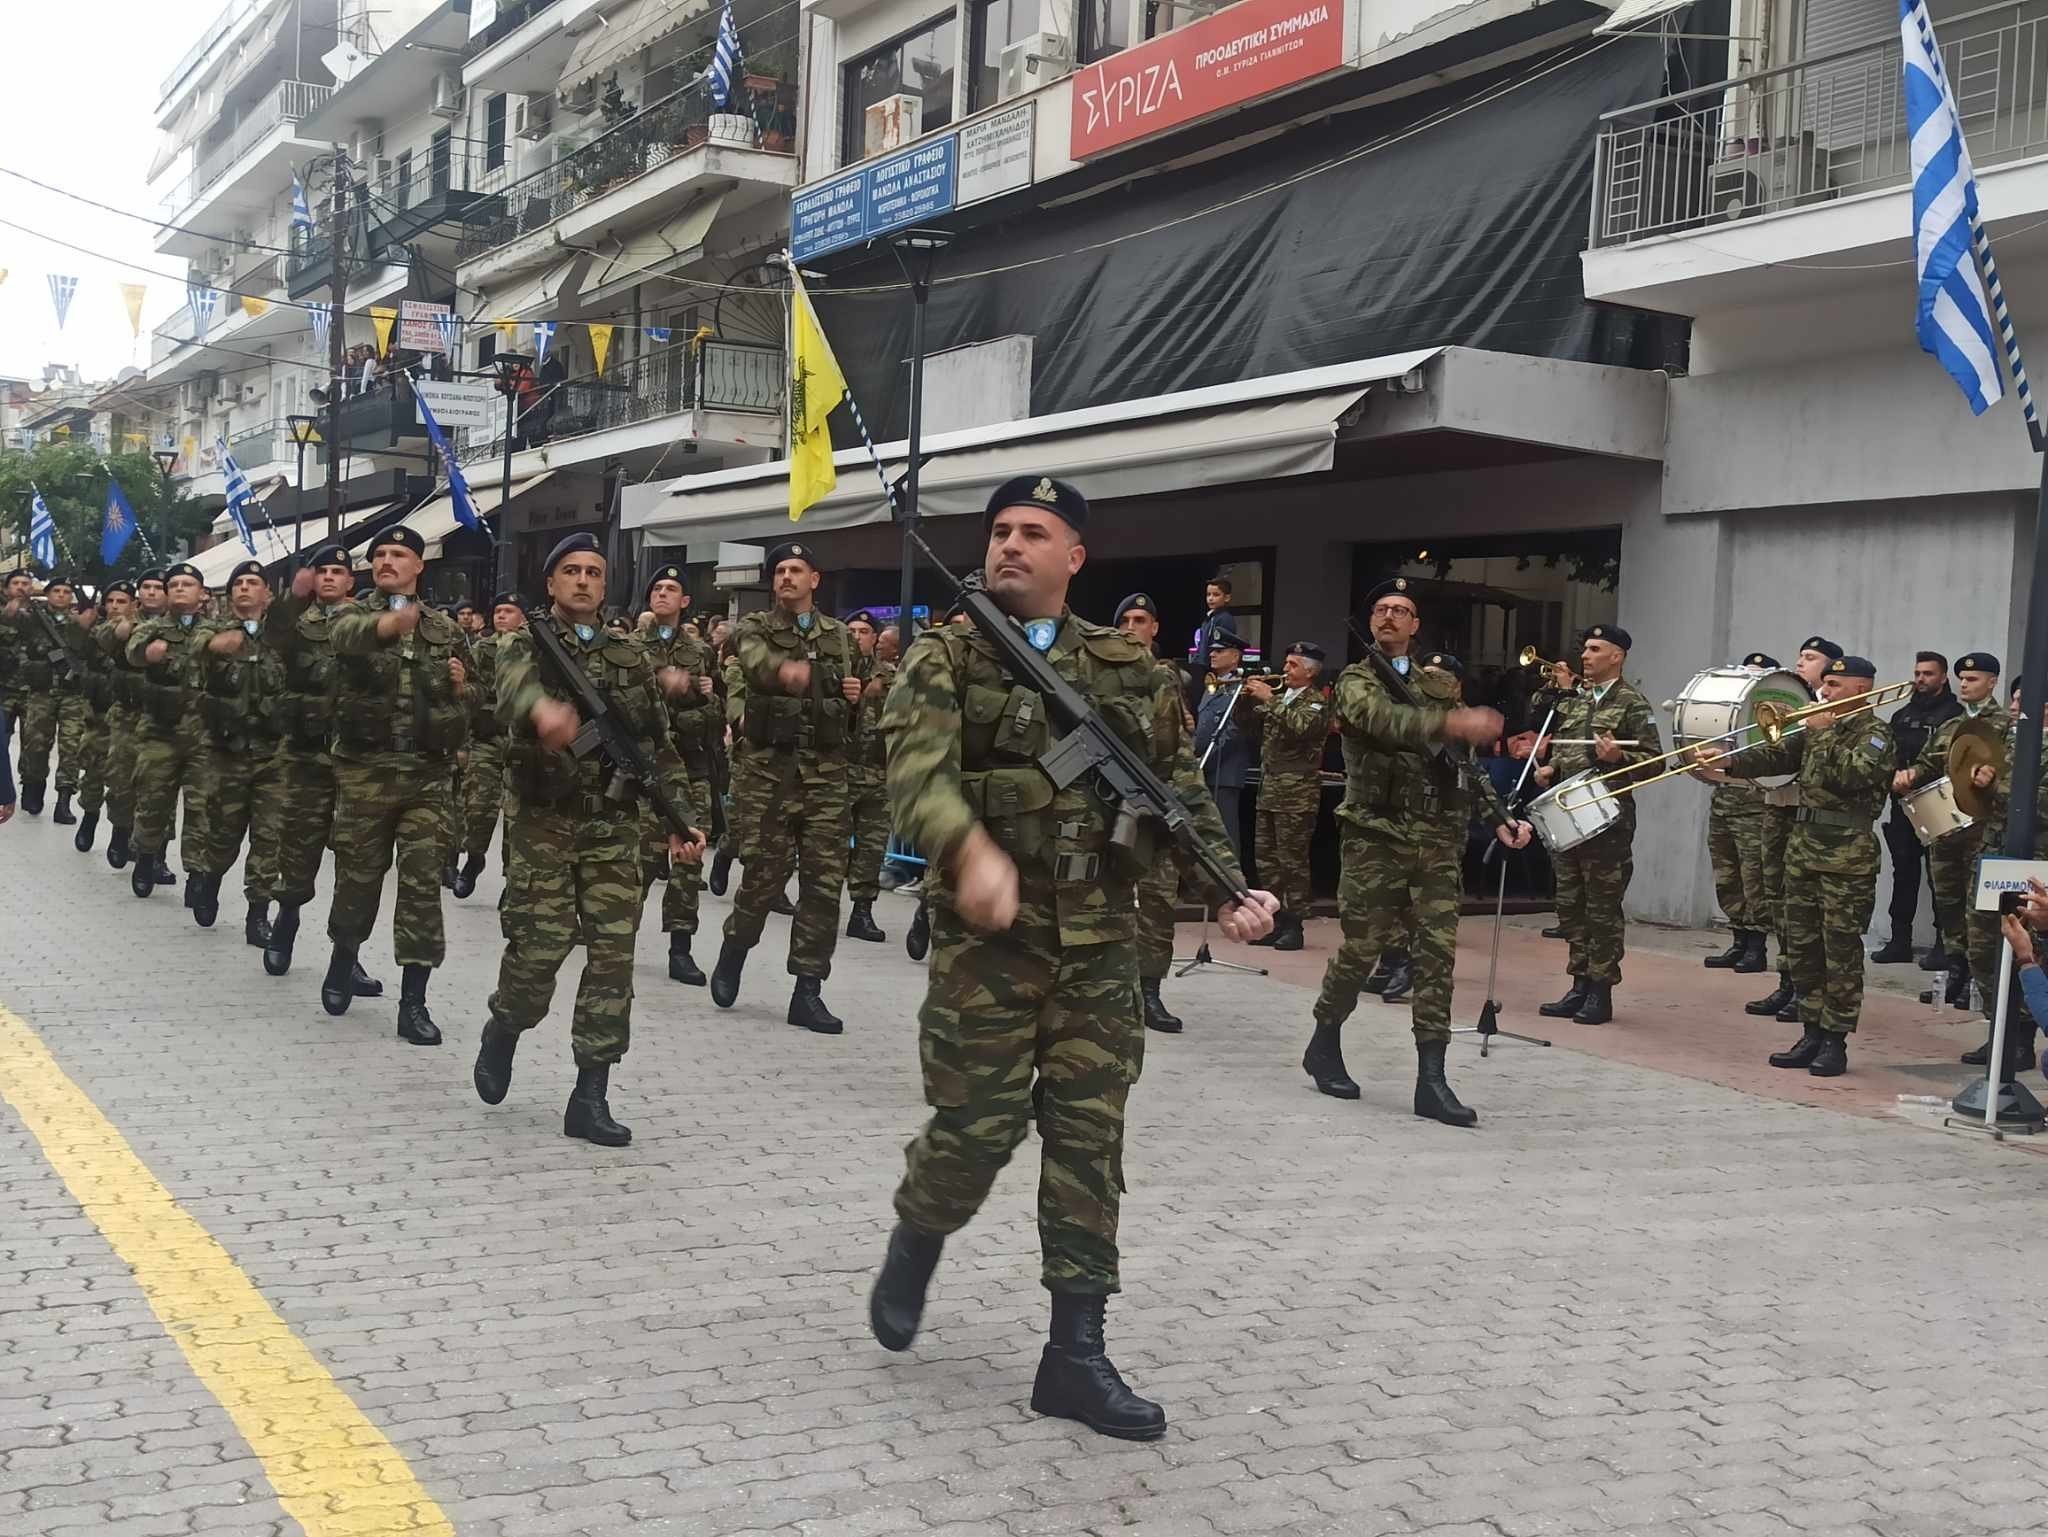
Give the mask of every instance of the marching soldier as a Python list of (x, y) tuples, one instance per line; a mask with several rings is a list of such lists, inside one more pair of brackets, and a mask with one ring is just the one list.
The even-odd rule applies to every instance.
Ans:
[(113, 661), (100, 638), (117, 619), (133, 615), (133, 583), (122, 579), (109, 582), (101, 591), (96, 617), (66, 633), (73, 650), (88, 711), (78, 787), (79, 827), (72, 840), (78, 852), (90, 852), (109, 792), (115, 677)]
[(1288, 648), (1283, 665), (1283, 685), (1279, 690), (1260, 678), (1246, 685), (1262, 730), (1261, 776), (1257, 807), (1255, 850), (1260, 874), (1280, 899), (1281, 907), (1273, 935), (1260, 942), (1278, 950), (1300, 950), (1304, 944), (1303, 924), (1311, 909), (1310, 844), (1321, 801), (1321, 761), (1334, 719), (1318, 684), (1327, 653), (1315, 642), (1299, 641)]
[(746, 955), (759, 940), (772, 897), (782, 893), (794, 864), (800, 892), (786, 964), (795, 981), (787, 1022), (824, 1034), (839, 1034), (844, 1024), (821, 999), (837, 938), (839, 893), (844, 886), (849, 832), (848, 751), (851, 717), (862, 690), (852, 639), (842, 623), (817, 611), (814, 599), (822, 575), (809, 546), (791, 541), (771, 549), (766, 558), (777, 604), (771, 611), (744, 616), (736, 630), (736, 654), (746, 689), (741, 730), (749, 745), (742, 770), (758, 798), (743, 848), (745, 868), (710, 985), (714, 1003), (725, 1009), (735, 1004)]
[[(651, 658), (664, 700), (668, 745), (683, 768), (690, 806), (709, 808), (715, 739), (723, 733), (723, 719), (714, 683), (716, 662), (709, 648), (681, 619), (691, 600), (683, 567), (670, 563), (653, 572), (645, 593), (646, 622), (638, 633)], [(643, 809), (644, 857), (649, 882), (666, 870), (661, 924), (669, 942), (668, 972), (672, 980), (690, 986), (705, 986), (707, 978), (692, 954), (693, 935), (698, 931), (702, 874), (700, 861), (670, 861), (670, 831), (651, 805)]]
[(853, 716), (849, 760), (850, 797), (849, 816), (854, 841), (848, 867), (849, 916), (845, 931), (848, 938), (882, 943), (887, 937), (874, 920), (873, 904), (879, 898), (881, 870), (890, 835), (886, 783), (886, 756), (879, 725), (883, 702), (896, 670), (878, 656), (879, 632), (872, 615), (863, 609), (846, 621), (859, 652), (856, 672), (863, 689)]
[[(19, 729), (26, 705), (26, 685), (22, 671), (26, 657), (25, 636), (12, 625), (0, 625), (0, 708), (7, 716), (11, 733)], [(0, 589), (0, 603), (11, 609), (18, 605), (24, 611), (33, 594), (33, 578), (25, 569), (9, 573)]]
[[(398, 879), (393, 921), (394, 957), (403, 972), (396, 1034), (413, 1045), (438, 1046), (442, 1038), (425, 1005), (429, 977), (445, 958), (440, 872), (443, 848), (450, 842), (448, 784), (451, 762), (467, 741), (466, 682), (459, 630), (451, 619), (419, 601), (417, 587), (424, 560), (424, 540), (417, 531), (399, 522), (373, 537), (368, 550), (375, 590), (366, 601), (341, 608), (327, 623), (336, 677), (333, 747), (335, 892), (328, 921), (333, 951), (322, 986), (321, 1003), (331, 1016), (345, 1014), (355, 994), (353, 979), (358, 952), (374, 928), (385, 876), (396, 858)], [(292, 590), (302, 599), (312, 594), (315, 578), (301, 571)]]
[[(192, 691), (197, 648), (204, 637), (198, 613), (206, 592), (200, 572), (188, 563), (177, 563), (165, 571), (166, 613), (143, 621), (125, 643), (128, 661), (141, 669), (133, 790), (135, 803), (131, 889), (136, 897), (149, 897), (168, 872), (166, 852), (176, 826), (180, 790), (184, 797), (183, 835), (188, 871), (205, 856), (205, 819), (194, 759), (202, 747)], [(187, 905), (194, 896), (188, 879)]]
[(75, 792), (86, 707), (75, 681), (75, 657), (65, 632), (74, 626), (75, 589), (69, 577), (59, 572), (48, 579), (40, 608), (31, 599), (7, 606), (17, 643), (17, 675), (22, 686), (18, 766), (20, 811), (38, 816), (44, 808), (53, 755), (61, 732), (67, 741), (57, 764), (55, 824), (71, 825), (76, 821), (70, 803)]
[(285, 818), (298, 813), (286, 803), (274, 763), (278, 742), (273, 707), (284, 668), (275, 650), (263, 641), (263, 616), (272, 598), (261, 563), (248, 559), (232, 569), (228, 585), (229, 614), (210, 623), (196, 656), (196, 681), (202, 727), (199, 781), (206, 806), (207, 848), (192, 868), (190, 884), (199, 887), (192, 903), (196, 923), (209, 928), (217, 917), (220, 886), (247, 836), (249, 850), (243, 873), (246, 943), (261, 950), (270, 944), (268, 911), (277, 872), (278, 841)]
[[(1432, 674), (1410, 654), (1421, 619), (1408, 579), (1397, 576), (1372, 589), (1368, 617), (1374, 646), (1413, 686), (1423, 702), (1412, 706), (1399, 701), (1367, 659), (1344, 668), (1332, 695), (1346, 768), (1346, 792), (1337, 815), (1343, 842), (1338, 904), (1343, 940), (1327, 966), (1314, 1008), (1315, 1031), (1302, 1064), (1322, 1093), (1347, 1100), (1361, 1097), (1341, 1055), (1341, 1033), (1381, 952), (1408, 940), (1415, 981), (1411, 1020), (1418, 1064), (1413, 1113), (1459, 1128), (1477, 1125), (1478, 1115), (1458, 1100), (1446, 1077), (1462, 858), (1474, 801), (1464, 770), (1454, 771), (1430, 755), (1437, 743), (1491, 744), (1504, 725), (1498, 711), (1457, 704), (1454, 678), (1439, 653)], [(1489, 812), (1497, 837), (1510, 848), (1525, 847), (1531, 831), (1526, 823), (1504, 823)]]
[(742, 729), (747, 686), (733, 646), (732, 631), (728, 627), (725, 640), (717, 645), (716, 655), (720, 671), (720, 694), (729, 735), (728, 762), (729, 801), (725, 835), (713, 858), (706, 885), (714, 895), (726, 895), (730, 873), (742, 843), (742, 794), (750, 779), (741, 772), (746, 749)]
[[(1137, 879), (1136, 948), (1143, 1020), (1146, 1028), (1168, 1034), (1181, 1033), (1185, 1023), (1164, 1005), (1161, 988), (1173, 960), (1177, 899), (1187, 862), (1177, 846), (1155, 850), (1155, 857)], [(1154, 656), (1164, 686), (1170, 688), (1179, 707), (1162, 728), (1161, 750), (1178, 753), (1183, 743), (1192, 739), (1194, 727), (1186, 706), (1182, 673), (1169, 661), (1155, 656), (1160, 620), (1154, 599), (1140, 591), (1123, 598), (1116, 615), (1116, 627)], [(919, 912), (929, 924), (922, 902)]]
[[(1591, 1025), (1612, 1020), (1612, 988), (1620, 982), (1625, 943), (1624, 896), (1633, 871), (1634, 801), (1625, 779), (1602, 784), (1597, 792), (1617, 795), (1619, 820), (1596, 835), (1554, 857), (1559, 876), (1560, 916), (1569, 938), (1572, 988), (1558, 1001), (1540, 1006), (1539, 1013)], [(1596, 766), (1602, 772), (1639, 764), (1660, 757), (1662, 744), (1648, 699), (1621, 676), (1632, 639), (1619, 625), (1597, 624), (1586, 630), (1582, 655), (1583, 688), (1560, 709), (1553, 736), (1595, 741), (1594, 748), (1537, 746), (1550, 760), (1534, 771), (1536, 784), (1545, 787)], [(1631, 747), (1618, 746), (1618, 740), (1634, 739)]]
[[(628, 1144), (632, 1132), (613, 1118), (608, 1105), (609, 1071), (628, 1050), (635, 946), (642, 908), (640, 803), (604, 753), (576, 757), (565, 751), (583, 726), (566, 683), (543, 665), (533, 636), (522, 628), (501, 641), (496, 671), (498, 728), (508, 744), (507, 859), (513, 878), (500, 920), (506, 944), (472, 1076), (480, 1099), (495, 1106), (507, 1096), (519, 1036), (546, 1017), (561, 967), (579, 940), (587, 948), (571, 1029), (578, 1078), (564, 1116), (564, 1134), (609, 1147)], [(547, 624), (657, 764), (668, 796), (685, 815), (694, 817), (691, 781), (675, 748), (663, 701), (664, 692), (702, 697), (679, 665), (661, 662), (658, 646), (612, 635), (599, 622), (606, 589), (606, 562), (590, 534), (567, 536), (550, 554), (543, 570), (551, 610), (534, 622)], [(704, 836), (693, 827), (687, 839), (670, 831), (664, 841), (673, 868), (688, 866), (703, 856)], [(666, 567), (650, 586), (680, 585), (680, 572)]]
[[(1942, 836), (1926, 848), (1940, 950), (1944, 952), (1949, 977), (1944, 1001), (1956, 1008), (1968, 1008), (1972, 968), (1968, 915), (1974, 866), (1985, 845), (1982, 825), (1976, 824)], [(1892, 791), (1897, 798), (1947, 775), (1947, 756), (1960, 723), (1979, 719), (2010, 741), (2010, 720), (1995, 696), (2001, 662), (1989, 652), (1967, 652), (1955, 663), (1954, 713), (1944, 713), (1930, 732), (1922, 727), (1923, 743), (1908, 765), (1893, 776)], [(1904, 930), (1894, 925), (1891, 944), (1872, 958), (1876, 962), (1912, 958), (1909, 924)], [(1987, 994), (1996, 987), (1991, 977), (1980, 979)], [(1894, 733), (1899, 731), (1900, 710), (1893, 717)], [(1904, 956), (1898, 954), (1900, 939), (1906, 940)]]
[[(1791, 951), (1784, 898), (1785, 859), (1803, 792), (1796, 783), (1763, 790), (1762, 871), (1769, 926), (1777, 936), (1779, 987), (1770, 994), (1744, 1005), (1746, 1013), (1756, 1016), (1772, 1015), (1784, 1023), (1795, 1023), (1801, 1019), (1790, 955)], [(1793, 668), (1810, 689), (1817, 690), (1829, 667), (1843, 656), (1842, 647), (1816, 634), (1802, 643)]]
[[(1726, 951), (1703, 958), (1705, 967), (1747, 974), (1763, 972), (1767, 966), (1767, 936), (1771, 925), (1763, 878), (1763, 804), (1760, 791), (1751, 781), (1730, 777), (1724, 769), (1697, 769), (1697, 776), (1710, 784), (1709, 851), (1717, 901), (1731, 926), (1732, 940)], [(1754, 651), (1743, 658), (1741, 666), (1775, 672), (1781, 664), (1767, 654)]]
[[(894, 824), (932, 860), (926, 886), (935, 888), (928, 990), (920, 1016), (920, 1054), (932, 1119), (909, 1147), (906, 1172), (894, 1199), (898, 1220), (870, 1300), (870, 1326), (885, 1349), (905, 1350), (914, 1338), (945, 1238), (970, 1221), (1035, 1118), (1043, 1150), (1038, 1224), (1053, 1318), (1030, 1401), (1035, 1412), (1076, 1419), (1103, 1434), (1146, 1441), (1164, 1434), (1164, 1410), (1132, 1393), (1105, 1353), (1105, 1299), (1120, 1288), (1118, 1236), (1125, 1103), (1141, 1063), (1144, 1038), (1134, 990), (1135, 877), (1146, 857), (1125, 861), (1111, 845), (1108, 809), (1081, 781), (1058, 790), (1037, 762), (1051, 739), (1042, 700), (1010, 676), (978, 630), (940, 625), (914, 642), (884, 712)], [(1049, 661), (1174, 787), (1207, 845), (1234, 871), (1221, 823), (1185, 744), (1174, 747), (1181, 706), (1152, 655), (1133, 639), (1077, 618), (1068, 609), (1068, 584), (1085, 560), (1086, 503), (1071, 485), (1028, 476), (1000, 486), (987, 505), (986, 588)], [(1269, 930), (1275, 898), (1257, 891), (1248, 908), (1225, 902), (1219, 919), (1227, 937), (1246, 942)]]
[[(126, 646), (137, 625), (164, 612), (166, 601), (162, 570), (153, 568), (140, 574), (131, 585), (118, 582), (109, 585), (107, 620), (91, 633), (109, 667), (110, 695), (105, 800), (111, 835), (106, 856), (110, 868), (123, 869), (130, 863), (134, 807), (134, 764), (139, 738), (144, 668), (128, 660)], [(117, 603), (115, 595), (123, 589), (134, 596), (129, 603)], [(159, 883), (170, 882), (167, 870)]]
[(466, 753), (460, 809), (463, 861), (450, 888), (459, 900), (470, 897), (485, 866), (504, 795), (504, 740), (495, 719), (495, 679), (500, 637), (526, 626), (524, 603), (516, 592), (497, 593), (492, 602), (489, 631), (473, 642), (469, 653), (470, 685), (467, 699), (470, 709), (470, 738)]
[[(1741, 777), (1796, 772), (1802, 795), (1786, 851), (1784, 904), (1803, 1033), (1797, 1044), (1768, 1058), (1774, 1068), (1804, 1068), (1819, 1078), (1846, 1072), (1846, 1035), (1857, 1027), (1864, 986), (1864, 936), (1874, 909), (1880, 857), (1873, 823), (1882, 812), (1894, 769), (1894, 745), (1889, 724), (1868, 712), (1839, 716), (1825, 711), (1802, 718), (1802, 731), (1787, 734), (1776, 746), (1758, 745), (1726, 760), (1731, 772)], [(1818, 689), (1823, 701), (1848, 699), (1874, 687), (1875, 665), (1861, 657), (1847, 656), (1831, 661)], [(1698, 748), (1698, 759), (1711, 764), (1725, 757), (1716, 747)]]

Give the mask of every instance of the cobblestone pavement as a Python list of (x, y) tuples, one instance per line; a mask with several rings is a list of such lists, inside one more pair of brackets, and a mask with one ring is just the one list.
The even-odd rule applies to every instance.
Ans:
[[(145, 904), (45, 818), (0, 828), (1, 1005), (18, 1016), (403, 1458), (432, 1501), (348, 1525), (287, 1517), (278, 1480), (318, 1468), (315, 1451), (265, 1462), (200, 1377), (131, 1274), (15, 1109), (0, 1109), (0, 1533), (22, 1537), (450, 1530), (464, 1537), (1116, 1533), (1983, 1533), (2048, 1527), (2048, 1393), (2031, 1312), (2048, 1257), (2036, 1156), (1870, 1114), (1843, 1114), (1576, 1050), (1453, 1048), (1453, 1079), (1485, 1120), (1467, 1134), (1412, 1119), (1405, 1015), (1368, 1003), (1349, 1053), (1367, 1095), (1351, 1106), (1315, 1096), (1298, 1067), (1309, 996), (1287, 981), (1215, 976), (1169, 984), (1190, 1033), (1153, 1039), (1133, 1109), (1125, 1293), (1110, 1308), (1112, 1353), (1174, 1420), (1162, 1443), (1131, 1447), (1032, 1416), (1024, 1406), (1042, 1332), (1028, 1143), (981, 1220), (949, 1248), (915, 1353), (890, 1358), (867, 1337), (863, 1307), (905, 1141), (920, 1120), (912, 1018), (920, 977), (899, 948), (907, 901), (885, 899), (886, 947), (845, 942), (826, 996), (850, 1022), (836, 1041), (787, 1028), (776, 926), (731, 1014), (666, 981), (659, 933), (642, 934), (637, 1043), (613, 1084), (635, 1145), (605, 1152), (559, 1135), (571, 1068), (561, 1021), (530, 1035), (508, 1103), (481, 1107), (467, 1079), (497, 949), (494, 872), (470, 903), (448, 902), (452, 956), (431, 997), (450, 1044), (426, 1051), (396, 1042), (387, 927), (364, 955), (390, 993), (331, 1021), (316, 1002), (324, 915), (312, 911), (294, 974), (266, 979), (232, 908), (202, 933), (168, 891)], [(1558, 978), (1532, 965), (1501, 988), (1525, 1024)], [(1676, 1000), (1653, 1028), (1711, 1038), (1722, 1010)]]

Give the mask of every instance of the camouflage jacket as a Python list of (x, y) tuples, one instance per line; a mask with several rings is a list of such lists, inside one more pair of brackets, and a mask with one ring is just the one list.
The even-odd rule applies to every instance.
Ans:
[[(262, 619), (241, 620), (230, 616), (201, 623), (202, 638), (195, 648), (194, 677), (201, 718), (211, 743), (230, 752), (264, 754), (274, 748), (279, 737), (275, 709), (284, 679), (284, 664), (276, 648), (264, 639)], [(239, 652), (224, 654), (209, 649), (213, 636), (240, 631), (244, 636)]]
[[(1086, 776), (1058, 790), (1037, 762), (1052, 740), (1043, 698), (1007, 674), (993, 645), (971, 627), (947, 625), (921, 633), (904, 660), (884, 707), (882, 729), (888, 745), (887, 783), (893, 826), (941, 868), (972, 827), (980, 823), (1016, 863), (1020, 882), (1020, 926), (1056, 928), (1061, 945), (1131, 941), (1135, 933), (1135, 882), (1159, 852), (1156, 827), (1144, 825), (1132, 855), (1115, 854), (1109, 843), (1111, 813)], [(1180, 697), (1156, 659), (1124, 634), (1066, 614), (1046, 657), (1056, 671), (1094, 703), (1112, 729), (1144, 756), (1177, 793), (1201, 838), (1233, 872), (1237, 864), (1182, 730)]]
[(1323, 752), (1335, 718), (1321, 689), (1310, 685), (1288, 700), (1284, 688), (1276, 688), (1271, 699), (1254, 707), (1254, 713), (1262, 726), (1262, 781), (1269, 783), (1284, 777), (1304, 778), (1319, 775)]
[(1889, 722), (1862, 713), (1824, 727), (1807, 726), (1773, 746), (1755, 746), (1729, 762), (1729, 771), (1747, 778), (1794, 772), (1803, 795), (1787, 849), (1787, 865), (1821, 873), (1874, 874), (1880, 866), (1879, 844), (1873, 825), (1887, 804), (1896, 751)]
[(1332, 696), (1345, 766), (1346, 790), (1337, 814), (1347, 824), (1363, 827), (1403, 824), (1417, 818), (1462, 825), (1469, 817), (1473, 797), (1466, 766), (1435, 750), (1453, 699), (1434, 678), (1416, 669), (1409, 675), (1427, 703), (1417, 708), (1395, 699), (1367, 661), (1350, 663), (1338, 676)]
[(715, 675), (715, 662), (708, 646), (679, 625), (665, 626), (658, 623), (636, 633), (636, 640), (647, 649), (654, 669), (677, 668), (691, 675), (690, 691), (680, 696), (664, 695), (672, 743), (692, 777), (701, 780), (711, 777), (713, 752), (722, 735), (723, 723), (715, 688), (709, 696), (699, 690), (696, 679)]
[(12, 694), (24, 687), (20, 673), (22, 654), (22, 640), (12, 624), (0, 624), (0, 690)]
[[(139, 622), (125, 644), (126, 661), (140, 672), (136, 690), (139, 729), (159, 738), (173, 736), (186, 726), (195, 700), (197, 649), (208, 632), (207, 623), (196, 615), (178, 617), (167, 613)], [(152, 664), (145, 659), (148, 647), (157, 640), (164, 641), (170, 650), (164, 661)]]
[[(1589, 769), (1598, 775), (1658, 758), (1663, 750), (1654, 711), (1646, 698), (1624, 678), (1616, 678), (1596, 700), (1592, 685), (1583, 685), (1559, 704), (1551, 733), (1553, 738), (1592, 739), (1605, 732), (1621, 740), (1635, 739), (1637, 746), (1621, 748), (1618, 762), (1602, 763), (1591, 746), (1554, 747), (1548, 762), (1556, 771), (1553, 785)], [(1633, 812), (1633, 794), (1625, 779), (1609, 782), (1623, 813)]]
[(421, 604), (420, 622), (412, 633), (387, 641), (378, 634), (378, 620), (393, 607), (387, 594), (379, 592), (335, 615), (328, 626), (336, 664), (335, 753), (346, 758), (389, 751), (446, 758), (465, 746), (468, 736), (467, 705), (451, 677), (450, 660), (467, 662), (466, 646), (457, 623), (429, 605)]
[(10, 686), (30, 692), (66, 696), (77, 692), (78, 670), (75, 651), (67, 632), (78, 629), (68, 613), (61, 614), (46, 603), (31, 599), (10, 620), (0, 614), (0, 631), (12, 633), (14, 668)]
[[(740, 729), (750, 745), (779, 748), (807, 748), (842, 756), (850, 743), (853, 709), (840, 691), (843, 679), (857, 675), (858, 648), (845, 624), (814, 609), (808, 629), (778, 607), (742, 617), (735, 633), (735, 652), (746, 687)], [(787, 693), (778, 672), (785, 663), (807, 660), (811, 665), (810, 685), (802, 697)]]
[(728, 654), (722, 661), (721, 674), (724, 685), (725, 712), (727, 721), (735, 733), (735, 745), (738, 745), (737, 733), (743, 717), (747, 696), (746, 680), (736, 654)]
[[(2014, 729), (2010, 714), (2003, 710), (1993, 720), (2001, 729), (2005, 745), (1994, 784), (1986, 793), (1988, 804), (1986, 815), (1980, 821), (1982, 832), (1980, 847), (1988, 854), (2001, 853), (2007, 833), (2012, 783)], [(2048, 787), (2048, 751), (2044, 751), (2037, 800), (2035, 840), (2037, 853), (2048, 843), (2048, 795), (2039, 787)]]
[(463, 699), (468, 718), (471, 745), (480, 745), (498, 737), (495, 709), (495, 682), (499, 635), (493, 631), (468, 640), (464, 655), (469, 687)]
[(285, 741), (300, 751), (325, 753), (331, 748), (336, 696), (336, 669), (331, 637), (333, 620), (356, 606), (350, 597), (329, 606), (300, 600), (288, 593), (268, 609), (263, 622), (263, 640), (280, 657), (283, 673), (273, 711), (273, 724)]
[(882, 727), (882, 714), (885, 700), (898, 672), (897, 664), (880, 662), (871, 657), (862, 657), (856, 671), (864, 685), (863, 698), (854, 711), (850, 757), (856, 766), (873, 771), (869, 783), (880, 784), (886, 766), (886, 750)]
[(1982, 719), (2010, 743), (2011, 721), (2007, 711), (1994, 694), (1974, 705), (1962, 704), (1962, 713), (1942, 721), (1931, 733), (1910, 766), (1914, 788), (1919, 788), (1948, 775), (1947, 758), (1957, 730), (1962, 723), (1974, 719)]

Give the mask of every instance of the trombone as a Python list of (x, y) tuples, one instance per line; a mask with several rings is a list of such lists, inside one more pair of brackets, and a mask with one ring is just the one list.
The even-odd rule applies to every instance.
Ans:
[(1862, 693), (1843, 696), (1833, 700), (1823, 700), (1789, 711), (1770, 701), (1760, 701), (1755, 708), (1756, 725), (1770, 745), (1776, 745), (1786, 736), (1803, 729), (1803, 725), (1786, 730), (1789, 723), (1810, 715), (1831, 713), (1840, 719), (1868, 712), (1903, 699), (1912, 691), (1913, 683), (1908, 681), (1877, 687)]

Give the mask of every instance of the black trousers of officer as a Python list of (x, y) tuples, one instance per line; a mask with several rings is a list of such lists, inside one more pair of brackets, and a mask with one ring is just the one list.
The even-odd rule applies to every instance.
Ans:
[[(1898, 799), (1893, 798), (1882, 826), (1884, 839), (1890, 854), (1892, 884), (1889, 907), (1889, 937), (1911, 943), (1918, 906), (1922, 874), (1927, 865), (1927, 850), (1913, 830)], [(1939, 936), (1937, 916), (1937, 937), (1945, 941), (1961, 936)]]

